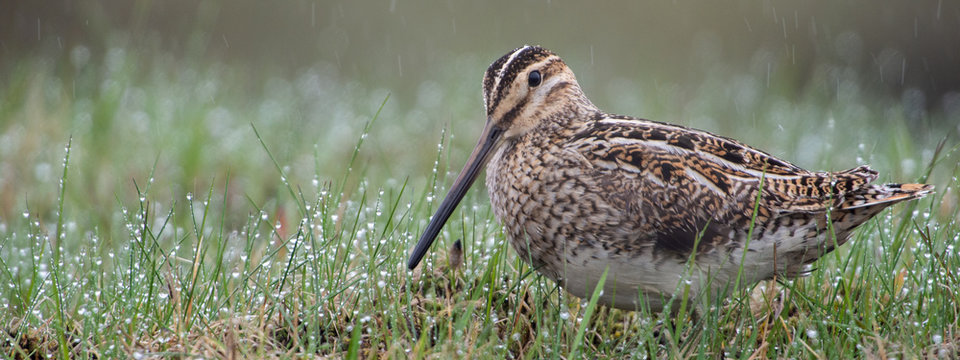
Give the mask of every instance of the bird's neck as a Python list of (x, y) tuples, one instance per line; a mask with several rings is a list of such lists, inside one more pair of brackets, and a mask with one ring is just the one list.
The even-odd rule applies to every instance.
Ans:
[(552, 132), (562, 136), (564, 132), (571, 131), (578, 129), (587, 123), (594, 120), (598, 114), (602, 114), (601, 110), (596, 107), (591, 101), (577, 90), (575, 94), (570, 94), (562, 100), (556, 102), (557, 106), (555, 111), (543, 114), (543, 118), (540, 122), (541, 126), (541, 131), (548, 131), (553, 130)]

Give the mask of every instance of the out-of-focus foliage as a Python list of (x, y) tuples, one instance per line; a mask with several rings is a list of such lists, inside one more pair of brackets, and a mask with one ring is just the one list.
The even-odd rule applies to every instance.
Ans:
[[(431, 78), (430, 72), (453, 55), (469, 54), (492, 60), (505, 51), (526, 43), (539, 44), (555, 50), (571, 62), (592, 65), (577, 71), (588, 78), (587, 85), (623, 78), (677, 82), (692, 87), (718, 63), (731, 66), (733, 71), (789, 71), (795, 79), (791, 85), (800, 92), (824, 63), (836, 67), (834, 71), (855, 73), (868, 88), (898, 97), (920, 94), (925, 108), (959, 107), (960, 65), (960, 2), (896, 0), (879, 3), (868, 0), (834, 1), (617, 1), (600, 3), (563, 1), (448, 1), (440, 3), (409, 1), (273, 1), (239, 0), (217, 1), (164, 0), (48, 1), (14, 0), (0, 4), (0, 64), (25, 56), (44, 55), (66, 64), (72, 48), (83, 45), (98, 57), (109, 47), (121, 46), (148, 53), (141, 61), (168, 56), (203, 61), (240, 62), (252, 67), (254, 75), (290, 73), (318, 62), (334, 63), (344, 76), (394, 89), (398, 100), (410, 99), (422, 80)], [(479, 77), (482, 69), (463, 68)]]

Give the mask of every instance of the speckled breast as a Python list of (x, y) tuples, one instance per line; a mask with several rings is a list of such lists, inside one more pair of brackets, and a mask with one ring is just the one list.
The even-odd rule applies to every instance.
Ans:
[(545, 275), (555, 280), (566, 277), (572, 272), (583, 271), (582, 267), (603, 267), (607, 260), (612, 260), (609, 253), (609, 244), (629, 244), (628, 235), (636, 236), (629, 223), (619, 211), (605, 202), (597, 193), (602, 188), (574, 152), (535, 136), (527, 136), (507, 144), (496, 153), (488, 164), (486, 184), (495, 215), (505, 228), (507, 235), (518, 255)]

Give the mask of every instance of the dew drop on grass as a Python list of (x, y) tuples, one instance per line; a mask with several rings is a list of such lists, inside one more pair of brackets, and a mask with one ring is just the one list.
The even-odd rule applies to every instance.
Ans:
[(941, 359), (946, 359), (951, 358), (951, 353), (950, 349), (946, 347), (943, 347), (938, 350), (937, 357)]

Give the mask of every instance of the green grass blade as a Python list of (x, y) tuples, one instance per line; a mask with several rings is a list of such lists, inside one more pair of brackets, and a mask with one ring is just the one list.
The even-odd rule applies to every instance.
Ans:
[(576, 358), (580, 357), (579, 351), (582, 346), (587, 327), (590, 325), (592, 315), (596, 308), (600, 296), (603, 291), (604, 285), (609, 271), (609, 267), (607, 267), (601, 276), (592, 294), (577, 332), (573, 343), (570, 358)]
[(60, 281), (61, 271), (61, 255), (60, 251), (65, 238), (64, 227), (64, 214), (63, 207), (65, 196), (69, 164), (70, 152), (72, 145), (72, 136), (71, 136), (66, 147), (65, 155), (63, 163), (63, 170), (60, 182), (60, 191), (58, 197), (57, 219), (56, 236), (51, 247), (53, 258), (50, 265), (52, 270), (51, 274), (53, 281), (54, 288), (53, 290), (56, 302), (58, 325), (56, 330), (59, 341), (59, 346), (60, 358), (65, 359), (70, 358), (69, 342), (67, 341), (66, 334), (67, 325), (64, 312), (63, 293), (63, 288)]

